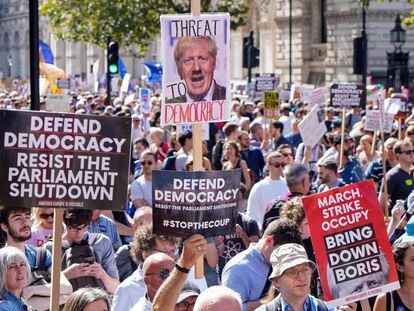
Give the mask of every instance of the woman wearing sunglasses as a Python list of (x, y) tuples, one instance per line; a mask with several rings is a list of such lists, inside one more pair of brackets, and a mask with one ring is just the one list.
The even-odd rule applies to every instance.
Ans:
[(241, 159), (240, 150), (238, 146), (235, 142), (230, 141), (225, 144), (223, 148), (223, 154), (226, 160), (223, 164), (222, 170), (231, 170), (241, 168), (242, 170), (241, 181), (249, 191), (251, 187), (251, 181), (248, 167), (246, 161)]
[(28, 244), (32, 245), (36, 247), (40, 247), (52, 236), (53, 232), (53, 228), (54, 208), (34, 208), (33, 210), (34, 220), (33, 225), (31, 229), (31, 238), (28, 243)]

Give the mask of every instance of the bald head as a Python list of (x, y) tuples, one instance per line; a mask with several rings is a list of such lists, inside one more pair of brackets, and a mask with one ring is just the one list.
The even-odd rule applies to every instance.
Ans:
[(232, 289), (222, 286), (212, 286), (200, 294), (197, 300), (193, 310), (196, 311), (213, 311), (217, 310), (236, 311), (242, 311), (242, 303), (240, 295)]
[(147, 296), (150, 301), (152, 301), (156, 294), (159, 288), (165, 280), (169, 275), (170, 271), (174, 268), (175, 262), (171, 257), (163, 253), (155, 253), (146, 258), (143, 264), (144, 282), (147, 288)]
[(164, 269), (160, 267), (168, 266), (172, 264), (172, 267), (174, 267), (175, 263), (173, 259), (169, 256), (163, 253), (155, 253), (146, 258), (143, 264), (143, 268), (144, 276), (147, 272), (151, 274), (153, 270), (157, 270)]
[(133, 228), (136, 229), (141, 226), (146, 225), (152, 225), (152, 208), (148, 206), (143, 206), (135, 211), (133, 220), (134, 220), (133, 224)]

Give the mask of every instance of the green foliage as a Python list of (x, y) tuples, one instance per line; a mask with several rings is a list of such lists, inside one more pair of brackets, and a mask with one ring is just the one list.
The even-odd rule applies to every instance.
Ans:
[[(92, 43), (102, 47), (106, 47), (106, 38), (108, 34), (128, 51), (137, 56), (143, 55), (147, 51), (148, 46), (160, 31), (160, 14), (190, 13), (189, 0), (118, 0), (114, 1), (104, 0), (43, 0), (39, 11), (49, 22), (53, 32), (58, 38), (65, 40), (72, 40), (78, 42)], [(201, 0), (202, 12), (228, 12), (231, 17), (231, 28), (233, 29), (245, 24), (245, 16), (248, 11), (251, 0)], [(131, 50), (131, 45), (138, 46), (136, 51)], [(211, 2), (215, 3), (214, 7)]]

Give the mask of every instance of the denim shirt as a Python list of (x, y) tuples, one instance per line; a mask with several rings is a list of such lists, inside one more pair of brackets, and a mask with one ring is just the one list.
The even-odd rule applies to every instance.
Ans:
[(29, 310), (27, 305), (8, 291), (4, 289), (2, 295), (1, 294), (0, 307), (0, 311), (25, 311)]

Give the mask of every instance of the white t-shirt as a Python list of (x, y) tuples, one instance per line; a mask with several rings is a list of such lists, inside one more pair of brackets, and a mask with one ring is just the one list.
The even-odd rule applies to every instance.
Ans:
[(143, 295), (133, 307), (133, 308), (129, 310), (133, 311), (151, 311), (152, 309), (152, 303), (144, 296)]
[(38, 224), (35, 224), (31, 229), (31, 237), (27, 244), (37, 247), (41, 247), (53, 234), (53, 229), (47, 229)]
[(256, 221), (260, 229), (262, 229), (263, 221), (266, 210), (267, 205), (274, 199), (280, 196), (286, 195), (289, 191), (287, 184), (284, 178), (280, 178), (279, 180), (271, 180), (269, 176), (254, 185), (249, 195), (246, 214), (250, 217)]
[(148, 206), (152, 206), (152, 181), (146, 180), (144, 175), (140, 176), (140, 177), (133, 181), (131, 185), (131, 200), (133, 201), (137, 199), (143, 199), (150, 205)]

